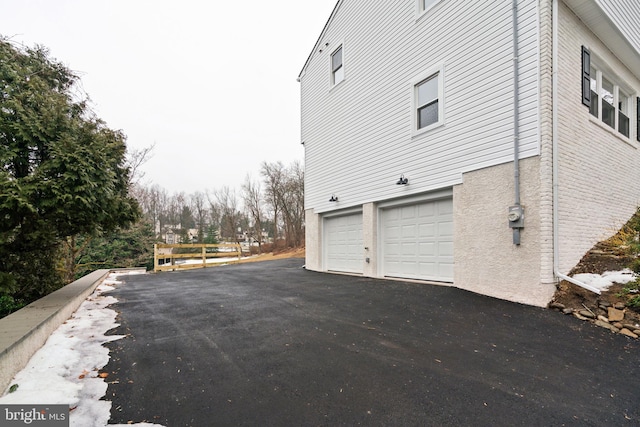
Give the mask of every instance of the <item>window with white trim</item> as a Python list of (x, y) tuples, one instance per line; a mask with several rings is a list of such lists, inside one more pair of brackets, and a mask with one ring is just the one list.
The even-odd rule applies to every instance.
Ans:
[(441, 0), (417, 0), (418, 6), (418, 13), (421, 14), (429, 10), (430, 9)]
[(608, 75), (592, 65), (590, 78), (591, 100), (590, 113), (597, 118), (626, 137), (630, 137), (630, 96), (620, 86), (612, 76)]
[(421, 75), (414, 81), (413, 88), (413, 131), (419, 133), (440, 125), (443, 123), (443, 75), (442, 66)]
[[(603, 67), (593, 63), (589, 50), (583, 47), (582, 53), (583, 81), (583, 103), (589, 107), (590, 114), (598, 119), (627, 138), (631, 137), (630, 117), (632, 113), (632, 97), (618, 78), (610, 72), (603, 71)], [(589, 86), (586, 89), (587, 81)]]
[(343, 52), (343, 48), (341, 44), (331, 55), (331, 79), (332, 85), (336, 85), (344, 80), (344, 75)]

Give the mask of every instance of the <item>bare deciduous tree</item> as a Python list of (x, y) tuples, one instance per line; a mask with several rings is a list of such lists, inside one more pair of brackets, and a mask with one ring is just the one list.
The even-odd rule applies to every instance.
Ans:
[(280, 162), (270, 163), (262, 162), (261, 173), (265, 181), (265, 194), (267, 202), (273, 212), (274, 226), (274, 234), (277, 236), (279, 214), (281, 216), (285, 235), (285, 240), (288, 247), (297, 247), (303, 245), (304, 233), (304, 171), (299, 162), (294, 162), (288, 169)]
[(224, 186), (220, 189), (213, 191), (214, 201), (220, 215), (220, 229), (221, 237), (230, 241), (238, 242), (237, 230), (241, 225), (241, 214), (238, 210), (238, 199), (235, 190), (230, 188), (229, 186)]
[(282, 210), (285, 225), (287, 245), (291, 247), (301, 247), (304, 241), (304, 171), (299, 162), (294, 162), (286, 171), (283, 189), (280, 194)]
[(265, 219), (263, 198), (259, 182), (253, 181), (249, 175), (246, 175), (245, 181), (242, 185), (242, 196), (245, 209), (247, 212), (251, 221), (251, 225), (250, 229), (251, 235), (258, 243), (259, 251), (261, 251), (262, 241), (263, 224)]
[(263, 176), (265, 185), (265, 198), (269, 207), (271, 208), (273, 220), (273, 238), (275, 244), (279, 238), (278, 227), (278, 220), (281, 207), (281, 199), (280, 194), (282, 190), (284, 178), (284, 166), (279, 160), (278, 162), (272, 163), (263, 162), (261, 166), (261, 175)]
[(144, 172), (141, 171), (140, 167), (152, 157), (152, 153), (155, 146), (155, 143), (150, 146), (140, 149), (127, 150), (125, 165), (130, 170), (129, 183), (129, 187), (137, 185), (144, 176)]
[(297, 161), (287, 167), (281, 162), (263, 162), (260, 171), (262, 182), (253, 179), (248, 174), (239, 192), (227, 185), (217, 189), (189, 194), (183, 192), (170, 195), (162, 188), (156, 185), (146, 188), (138, 184), (134, 185), (135, 193), (148, 222), (152, 224), (157, 235), (163, 233), (167, 227), (184, 229), (182, 235), (190, 228), (197, 228), (198, 242), (204, 242), (206, 234), (214, 240), (218, 239), (218, 233), (221, 240), (239, 242), (238, 229), (245, 231), (262, 247), (264, 230), (269, 228), (276, 242), (283, 237), (287, 246), (292, 247), (302, 246), (304, 242), (304, 167)]
[(205, 195), (201, 192), (196, 192), (190, 196), (193, 212), (197, 230), (197, 239), (198, 243), (204, 242), (204, 238), (205, 230), (207, 226), (207, 222), (208, 210), (206, 206), (205, 199)]

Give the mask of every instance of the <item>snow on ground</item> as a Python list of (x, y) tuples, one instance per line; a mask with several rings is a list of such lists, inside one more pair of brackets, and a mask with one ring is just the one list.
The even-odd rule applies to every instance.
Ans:
[[(99, 378), (99, 371), (109, 362), (109, 351), (103, 344), (123, 338), (123, 335), (105, 335), (107, 331), (117, 327), (115, 311), (106, 307), (118, 301), (114, 298), (104, 294), (113, 289), (111, 285), (119, 283), (116, 279), (117, 274), (111, 274), (63, 325), (54, 331), (43, 347), (35, 353), (25, 368), (15, 376), (10, 384), (19, 386), (14, 392), (7, 391), (0, 399), (0, 404), (68, 404), (72, 409), (70, 413), (70, 426), (83, 427), (106, 427), (110, 417), (111, 402), (99, 399), (106, 395), (108, 378)], [(161, 427), (157, 424), (139, 423), (118, 426)]]
[(630, 269), (625, 269), (621, 271), (605, 271), (602, 275), (598, 274), (585, 273), (573, 275), (573, 278), (579, 281), (597, 288), (602, 291), (605, 291), (614, 283), (626, 284), (636, 279), (637, 277)]

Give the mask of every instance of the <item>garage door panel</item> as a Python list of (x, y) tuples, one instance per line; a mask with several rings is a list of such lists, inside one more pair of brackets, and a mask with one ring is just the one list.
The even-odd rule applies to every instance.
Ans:
[(449, 257), (451, 258), (450, 262), (452, 262), (453, 252), (453, 243), (451, 242), (442, 242), (438, 244), (438, 252), (439, 256), (445, 259), (447, 259), (444, 257)]
[(428, 280), (453, 281), (453, 207), (452, 198), (434, 201), (423, 202), (412, 205), (386, 209), (381, 212), (381, 238), (383, 274), (387, 276)]
[(419, 233), (417, 234), (417, 238), (430, 238), (435, 239), (436, 235), (436, 226), (433, 224), (421, 224), (419, 227)]
[(436, 248), (437, 246), (435, 242), (422, 242), (418, 244), (419, 248), (418, 255), (424, 257), (432, 257), (436, 256)]
[(413, 257), (416, 251), (416, 244), (412, 242), (408, 243), (405, 243), (401, 244), (401, 254), (405, 257)]
[(416, 214), (415, 210), (412, 206), (409, 206), (401, 208), (399, 218), (403, 220), (408, 219), (414, 218)]
[(420, 267), (419, 271), (420, 275), (425, 276), (431, 276), (437, 274), (437, 264), (434, 262), (423, 262), (425, 263), (420, 263)]
[(324, 222), (325, 250), (326, 259), (325, 266), (326, 270), (345, 272), (358, 273), (362, 273), (363, 269), (363, 251), (362, 214), (358, 213), (335, 217), (325, 218)]
[(441, 274), (445, 275), (449, 277), (453, 277), (454, 271), (454, 267), (453, 262), (449, 262), (451, 263), (441, 263), (438, 268)]
[(432, 204), (423, 204), (417, 206), (418, 216), (422, 218), (427, 218), (434, 217), (436, 214), (436, 207)]
[(405, 239), (409, 239), (416, 236), (417, 232), (417, 226), (415, 225), (403, 225), (401, 228), (402, 232), (400, 237), (404, 240)]
[(438, 223), (438, 234), (441, 236), (447, 236), (445, 237), (453, 236), (453, 232), (454, 230), (452, 221), (450, 222), (443, 221)]
[(449, 215), (453, 214), (453, 204), (451, 203), (451, 199), (444, 199), (439, 201), (436, 205), (438, 215)]

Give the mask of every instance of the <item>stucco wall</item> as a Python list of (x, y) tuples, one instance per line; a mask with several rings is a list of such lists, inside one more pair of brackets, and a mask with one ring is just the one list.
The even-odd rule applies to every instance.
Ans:
[(592, 59), (597, 58), (609, 65), (617, 76), (633, 88), (637, 95), (640, 91), (640, 83), (635, 75), (621, 63), (601, 41), (587, 28), (563, 2), (559, 2), (559, 66), (558, 83), (559, 181), (559, 269), (566, 274), (596, 242), (613, 234), (634, 212), (640, 200), (640, 145), (635, 139), (635, 95), (630, 116), (632, 131), (631, 141), (622, 139), (619, 134), (589, 114), (588, 108), (581, 104), (581, 46), (586, 45), (591, 51)]
[(305, 212), (305, 268), (310, 270), (319, 271), (321, 268), (321, 260), (320, 256), (321, 246), (321, 235), (320, 216), (314, 213), (314, 209), (307, 209)]
[(454, 187), (454, 251), (455, 255), (454, 286), (499, 298), (533, 305), (546, 306), (555, 291), (553, 284), (541, 284), (540, 229), (540, 157), (520, 161), (521, 187), (521, 202), (525, 208), (525, 227), (522, 231), (520, 246), (513, 244), (512, 232), (507, 219), (508, 207), (514, 203), (514, 169), (513, 162), (464, 174), (463, 184)]
[[(368, 203), (363, 205), (363, 237), (365, 262), (363, 274), (366, 276), (375, 277), (378, 273), (378, 255), (378, 211), (376, 205), (373, 203)], [(367, 258), (369, 262), (366, 262)]]

